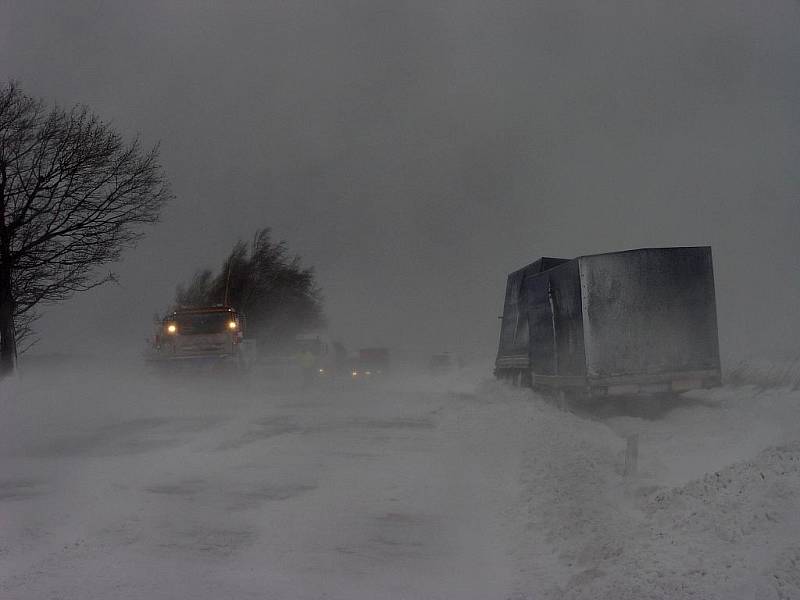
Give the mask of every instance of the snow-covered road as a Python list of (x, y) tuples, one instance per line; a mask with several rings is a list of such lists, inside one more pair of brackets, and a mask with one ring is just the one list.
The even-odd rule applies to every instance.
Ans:
[(0, 598), (42, 598), (507, 598), (513, 589), (513, 563), (509, 560), (505, 517), (517, 507), (520, 494), (518, 471), (525, 424), (517, 418), (527, 409), (523, 400), (490, 410), (473, 395), (426, 383), (324, 384), (305, 391), (227, 388), (108, 380), (93, 386), (67, 378), (59, 403), (56, 388), (20, 383), (15, 400), (28, 406), (6, 407), (6, 429), (0, 486), (0, 514), (2, 529)]
[[(4, 384), (0, 442), (0, 599), (195, 598), (353, 599), (716, 598), (800, 598), (800, 393), (731, 387), (697, 394), (655, 420), (603, 412), (603, 416), (564, 412), (531, 393), (487, 381), (480, 376), (458, 375), (445, 380), (409, 376), (365, 386), (336, 381), (301, 391), (254, 380), (247, 385), (167, 383), (116, 373), (58, 372)], [(640, 436), (638, 476), (623, 476), (625, 435)]]

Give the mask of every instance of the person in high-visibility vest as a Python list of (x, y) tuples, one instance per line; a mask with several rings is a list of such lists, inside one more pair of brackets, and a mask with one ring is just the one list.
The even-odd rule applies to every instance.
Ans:
[(308, 350), (302, 350), (298, 356), (298, 363), (301, 368), (304, 386), (312, 382), (315, 375), (315, 369), (317, 360), (315, 355)]

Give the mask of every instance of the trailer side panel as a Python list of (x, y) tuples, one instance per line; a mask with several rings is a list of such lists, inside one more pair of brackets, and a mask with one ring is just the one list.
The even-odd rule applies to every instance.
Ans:
[(528, 368), (528, 332), (526, 302), (522, 295), (524, 291), (522, 285), (524, 278), (524, 271), (517, 271), (508, 276), (496, 367), (499, 369)]
[(711, 249), (707, 247), (645, 249), (579, 258), (587, 376), (597, 378), (719, 369), (719, 358), (713, 272)]
[(536, 275), (567, 261), (563, 259), (544, 257), (508, 275), (498, 352), (496, 363), (496, 368), (500, 371), (507, 369), (529, 369), (529, 337), (530, 333), (529, 318), (529, 309), (531, 302), (528, 297), (529, 289), (525, 282)]
[(581, 293), (578, 264), (577, 260), (571, 260), (526, 280), (530, 333), (530, 366), (534, 377), (542, 375), (581, 376), (586, 374), (583, 338)]

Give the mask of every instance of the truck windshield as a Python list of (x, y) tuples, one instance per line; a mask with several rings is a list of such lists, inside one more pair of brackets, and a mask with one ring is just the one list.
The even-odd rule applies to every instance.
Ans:
[(182, 335), (205, 334), (221, 333), (228, 331), (228, 323), (235, 318), (233, 314), (226, 312), (215, 312), (211, 313), (191, 313), (177, 314), (175, 320), (178, 327), (178, 333)]

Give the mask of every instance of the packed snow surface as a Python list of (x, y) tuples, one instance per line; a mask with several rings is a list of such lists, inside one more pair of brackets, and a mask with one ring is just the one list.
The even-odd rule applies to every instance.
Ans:
[[(488, 367), (435, 377), (406, 374), (371, 382), (324, 381), (307, 388), (264, 380), (160, 379), (86, 365), (29, 372), (0, 386), (0, 599), (186, 598), (363, 599), (747, 598), (800, 598), (800, 391), (730, 387), (691, 393), (663, 408), (612, 404), (565, 410), (527, 390), (513, 389), (486, 378)], [(638, 438), (637, 471), (625, 470), (626, 444)]]

